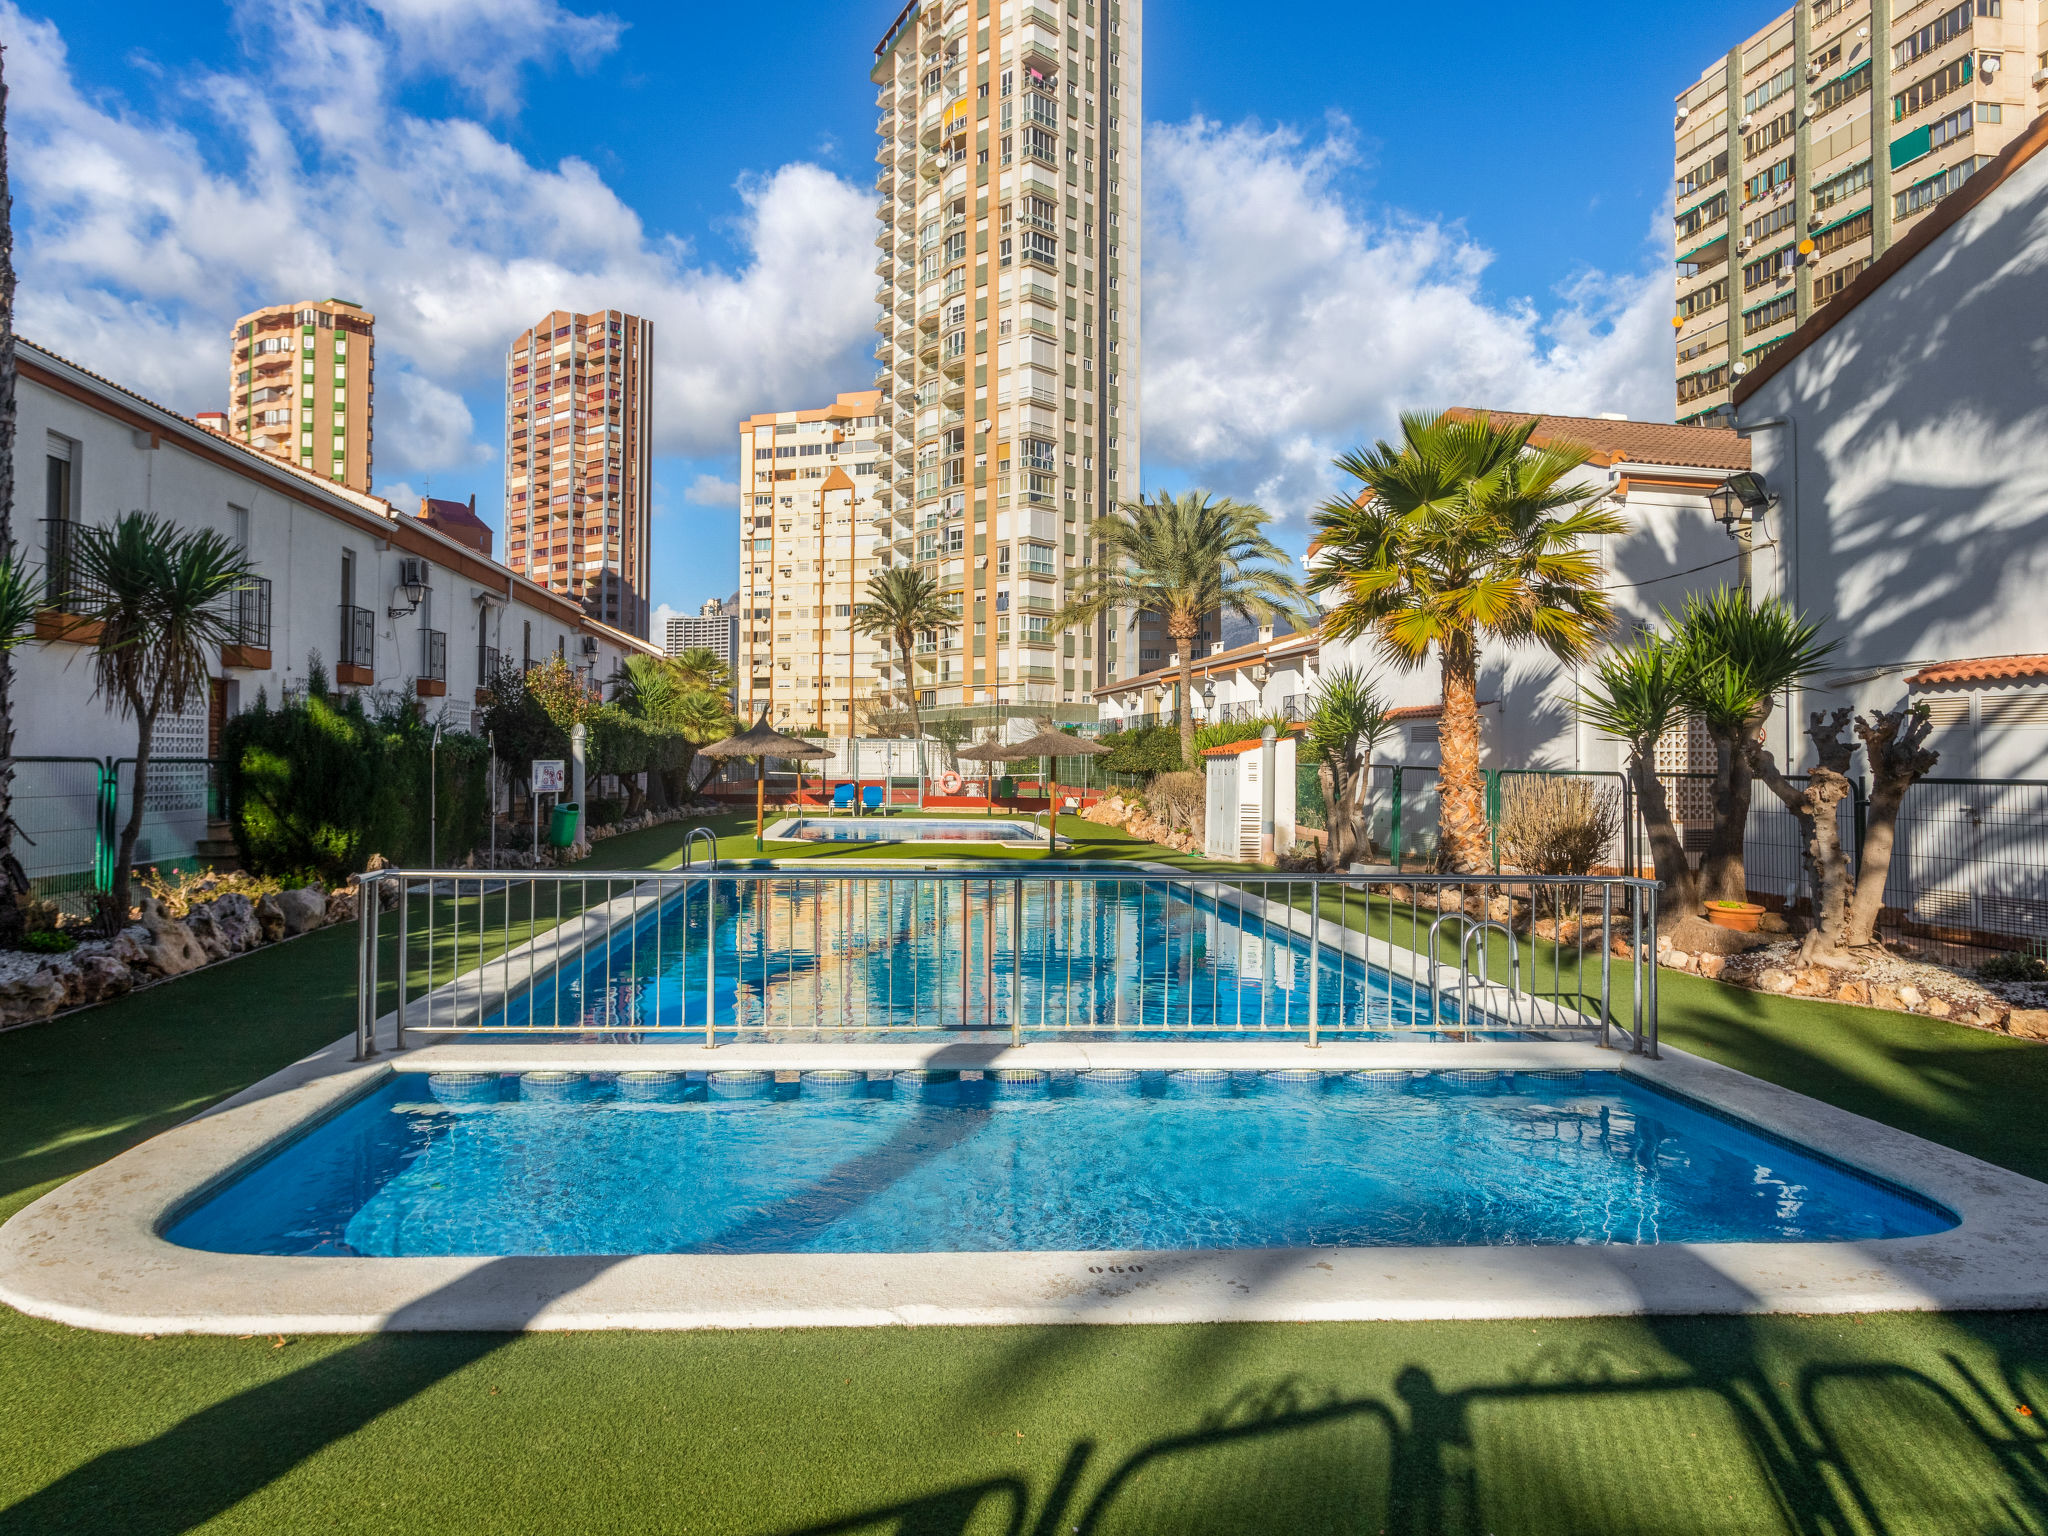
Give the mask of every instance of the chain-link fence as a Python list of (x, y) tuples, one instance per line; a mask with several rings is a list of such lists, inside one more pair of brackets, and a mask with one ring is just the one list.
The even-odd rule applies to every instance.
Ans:
[[(110, 887), (118, 855), (120, 835), (132, 805), (134, 759), (27, 756), (14, 759), (12, 813), (18, 830), (13, 847), (36, 897), (50, 898)], [(152, 759), (142, 825), (134, 851), (133, 866), (173, 870), (196, 870), (208, 860), (213, 826), (224, 819), (216, 762), (205, 758), (168, 757)]]

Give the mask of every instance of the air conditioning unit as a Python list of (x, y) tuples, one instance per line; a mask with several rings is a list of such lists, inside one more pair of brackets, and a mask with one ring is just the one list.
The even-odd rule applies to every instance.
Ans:
[(1746, 253), (1752, 246), (1753, 241), (1749, 238), (1743, 238), (1738, 243), (1738, 252)]
[(430, 585), (430, 567), (428, 561), (420, 557), (405, 557), (400, 560), (399, 573), (399, 585), (407, 587), (424, 587)]
[(1748, 128), (1753, 124), (1754, 118), (1753, 114), (1746, 114), (1740, 119), (1739, 126), (1744, 129)]
[(2031, 78), (2031, 83), (2038, 86), (2048, 82), (2048, 66), (2036, 71)]
[(599, 652), (599, 643), (597, 637), (589, 635), (581, 636), (580, 646), (581, 652), (584, 656), (591, 657), (597, 656)]

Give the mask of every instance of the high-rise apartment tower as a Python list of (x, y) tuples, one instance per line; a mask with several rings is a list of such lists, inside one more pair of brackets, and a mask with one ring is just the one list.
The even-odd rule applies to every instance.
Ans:
[(830, 408), (755, 415), (740, 425), (740, 527), (739, 660), (734, 669), (742, 714), (756, 720), (765, 709), (777, 727), (822, 729), (833, 735), (866, 735), (872, 703), (899, 687), (900, 663), (887, 644), (856, 633), (852, 612), (865, 598), (866, 581), (892, 554), (885, 528), (892, 516), (879, 500), (891, 468), (880, 447), (879, 393), (841, 394)]
[(2038, 0), (1905, 0), (1894, 7), (1866, 0), (1802, 0), (1710, 67), (1675, 101), (1677, 303), (1674, 317), (1678, 419), (1687, 423), (1724, 424), (1731, 418), (1731, 384), (1893, 244), (2038, 114), (2048, 93), (2048, 61)]
[(1133, 0), (930, 0), (906, 6), (877, 47), (872, 77), (880, 92), (879, 372), (886, 470), (872, 526), (880, 563), (914, 562), (931, 573), (958, 607), (959, 625), (938, 635), (909, 680), (889, 673), (888, 703), (915, 687), (923, 707), (1093, 718), (1090, 689), (1135, 664), (1135, 626), (1128, 617), (1062, 636), (1047, 624), (1091, 550), (1081, 530), (1110, 504), (1139, 494), (1141, 3)]
[(231, 333), (229, 406), (225, 426), (226, 436), (364, 494), (371, 490), (372, 452), (373, 315), (352, 302), (331, 299), (269, 306), (238, 318)]
[(529, 578), (579, 603), (591, 617), (643, 638), (648, 634), (651, 542), (651, 323), (621, 311), (587, 313), (553, 312), (515, 340), (508, 352), (506, 423), (506, 563)]

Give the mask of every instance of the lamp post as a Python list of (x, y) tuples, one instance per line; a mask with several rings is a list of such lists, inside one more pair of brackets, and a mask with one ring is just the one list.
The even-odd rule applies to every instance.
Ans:
[(442, 721), (436, 719), (430, 746), (430, 845), (429, 868), (438, 868), (437, 846), (438, 816), (437, 792), (438, 788), (438, 750), (442, 734)]
[(1751, 563), (1755, 522), (1772, 503), (1773, 499), (1761, 477), (1750, 471), (1742, 471), (1733, 475), (1709, 492), (1707, 497), (1716, 520), (1739, 545), (1738, 563), (1739, 579), (1745, 591), (1751, 586)]

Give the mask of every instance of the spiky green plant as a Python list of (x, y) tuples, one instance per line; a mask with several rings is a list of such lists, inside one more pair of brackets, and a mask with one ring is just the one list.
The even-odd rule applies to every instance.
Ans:
[(1342, 667), (1324, 675), (1308, 711), (1304, 748), (1317, 767), (1326, 806), (1328, 844), (1326, 858), (1329, 869), (1342, 870), (1352, 861), (1363, 835), (1362, 815), (1373, 753), (1379, 741), (1393, 729), (1387, 705), (1369, 676), (1356, 667)]

